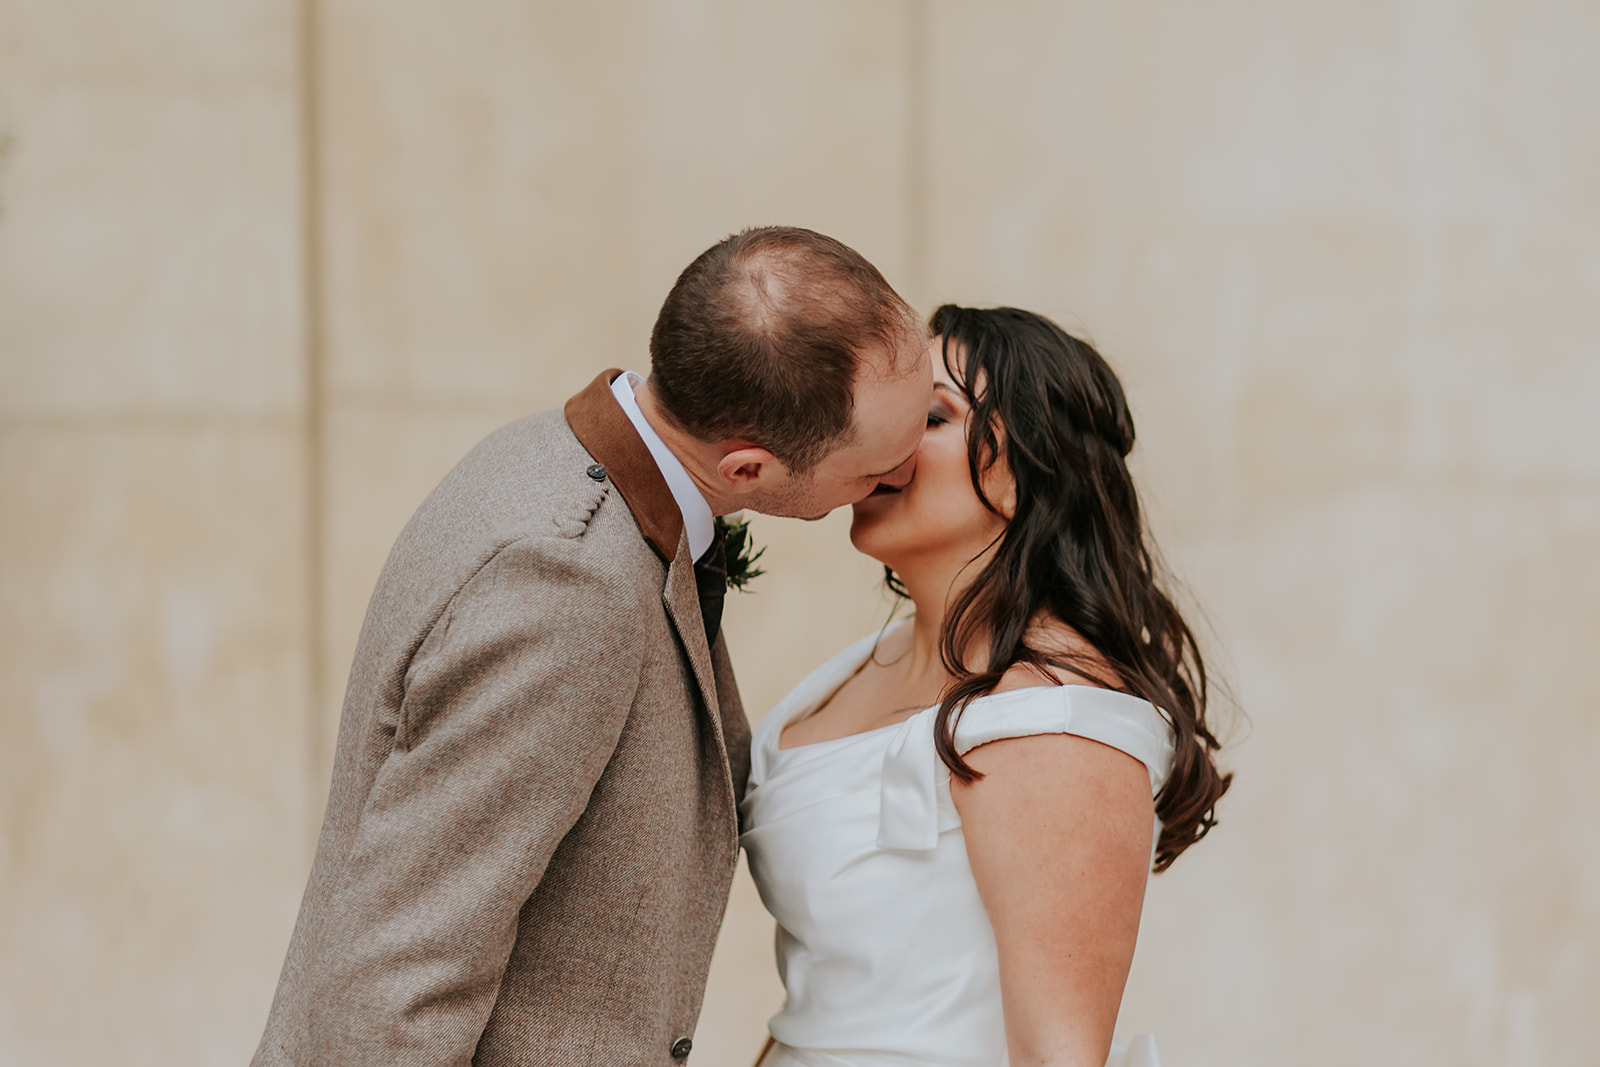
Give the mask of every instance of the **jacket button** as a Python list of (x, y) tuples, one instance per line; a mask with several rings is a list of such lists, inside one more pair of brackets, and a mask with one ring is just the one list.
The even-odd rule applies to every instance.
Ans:
[(588, 467), (586, 471), (587, 475), (592, 479), (598, 481), (604, 480), (607, 476), (607, 469), (602, 465), (597, 463)]
[(677, 1040), (673, 1045), (671, 1049), (671, 1056), (675, 1059), (684, 1059), (688, 1057), (692, 1048), (692, 1042), (690, 1038), (685, 1037)]

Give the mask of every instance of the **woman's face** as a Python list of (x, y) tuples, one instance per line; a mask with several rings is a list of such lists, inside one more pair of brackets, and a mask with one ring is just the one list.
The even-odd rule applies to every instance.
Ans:
[[(855, 505), (850, 537), (856, 549), (892, 567), (904, 580), (914, 580), (915, 571), (933, 566), (960, 566), (982, 553), (1004, 529), (1008, 516), (1014, 511), (1015, 487), (1003, 457), (985, 474), (984, 489), (1000, 515), (985, 507), (973, 489), (968, 463), (967, 434), (970, 405), (943, 363), (941, 337), (931, 341), (934, 381), (926, 429), (918, 450), (912, 479), (901, 489), (883, 486)], [(952, 343), (951, 362), (958, 368), (964, 364), (964, 354)]]

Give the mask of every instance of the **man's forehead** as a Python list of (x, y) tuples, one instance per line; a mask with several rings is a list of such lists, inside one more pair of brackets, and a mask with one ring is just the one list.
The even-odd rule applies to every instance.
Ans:
[(931, 374), (925, 362), (913, 371), (867, 383), (858, 391), (855, 415), (855, 451), (870, 467), (875, 460), (881, 470), (891, 470), (904, 460), (920, 439), (931, 389)]

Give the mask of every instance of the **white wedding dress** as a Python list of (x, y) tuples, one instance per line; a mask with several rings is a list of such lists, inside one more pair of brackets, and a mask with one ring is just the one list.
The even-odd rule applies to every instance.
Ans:
[[(872, 634), (818, 668), (765, 717), (755, 732), (749, 787), (741, 807), (742, 843), (762, 899), (777, 921), (777, 958), (787, 994), (785, 1007), (769, 1024), (778, 1044), (761, 1067), (998, 1067), (1006, 1062), (996, 942), (972, 875), (947, 770), (934, 749), (934, 707), (881, 729), (784, 750), (777, 746), (782, 727), (818, 706), (866, 662), (878, 637)], [(1126, 751), (1148, 767), (1153, 795), (1170, 771), (1173, 748), (1168, 721), (1149, 703), (1125, 694), (1080, 685), (1015, 690), (975, 699), (957, 722), (956, 743), (960, 752), (1000, 738), (1060, 732), (1083, 736)], [(1108, 1063), (1114, 1067), (1160, 1067), (1154, 1039), (1146, 1034), (1125, 1047), (1115, 1046)]]

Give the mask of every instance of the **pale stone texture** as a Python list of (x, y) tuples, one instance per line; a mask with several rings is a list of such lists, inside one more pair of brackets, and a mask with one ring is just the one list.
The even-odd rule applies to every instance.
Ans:
[[(1125, 378), (1141, 423), (1136, 466), (1167, 557), (1209, 619), (1207, 643), (1244, 710), (1225, 761), (1240, 773), (1217, 832), (1152, 885), (1121, 1030), (1156, 1030), (1171, 1064), (1588, 1064), (1600, 1056), (1585, 997), (1600, 985), (1600, 861), (1587, 848), (1600, 742), (1592, 648), (1600, 635), (1600, 128), (1593, 5), (1390, 2), (1314, 5), (841, 0), (783, 7), (725, 0), (451, 4), (9, 0), (0, 10), (0, 265), (0, 948), (0, 1063), (244, 1063), (261, 1030), (325, 799), (331, 731), (365, 601), (392, 540), (420, 499), (474, 441), (505, 420), (559, 404), (607, 365), (645, 370), (649, 323), (678, 270), (725, 232), (764, 221), (809, 224), (862, 250), (926, 312), (941, 300), (1032, 306), (1093, 337)], [(830, 653), (888, 616), (877, 567), (849, 550), (846, 512), (815, 525), (756, 518), (769, 573), (727, 607), (728, 634), (753, 718)], [(704, 1067), (747, 1065), (778, 1001), (769, 921), (741, 873), (715, 962), (692, 1062)], [(316, 44), (316, 124), (300, 108), (305, 40)], [(307, 275), (302, 208), (314, 191), (322, 223)], [(308, 332), (302, 293), (320, 279), (321, 324)], [(321, 166), (304, 188), (312, 132)]]
[(303, 464), (294, 424), (86, 426), (70, 423), (0, 429), (0, 706), (7, 742), (0, 750), (0, 810), (4, 815), (0, 900), (0, 1063), (240, 1063), (250, 1052), (282, 953), (283, 931), (295, 912), (307, 857), (300, 813), (307, 798), (303, 576), (294, 505)]
[(294, 3), (94, 3), (56, 1), (0, 4), (0, 133), (11, 149), (0, 163), (0, 725), (0, 1064), (242, 1064), (257, 1040), (308, 864), (309, 730), (300, 174)]
[(225, 10), (174, 2), (135, 5), (77, 2), (9, 3), (0, 9), (0, 136), (9, 137), (9, 153), (0, 163), (0, 353), (0, 413), (116, 414), (127, 411), (288, 412), (303, 394), (300, 307), (299, 151), (295, 74), (294, 4), (281, 0), (232, 4)]

